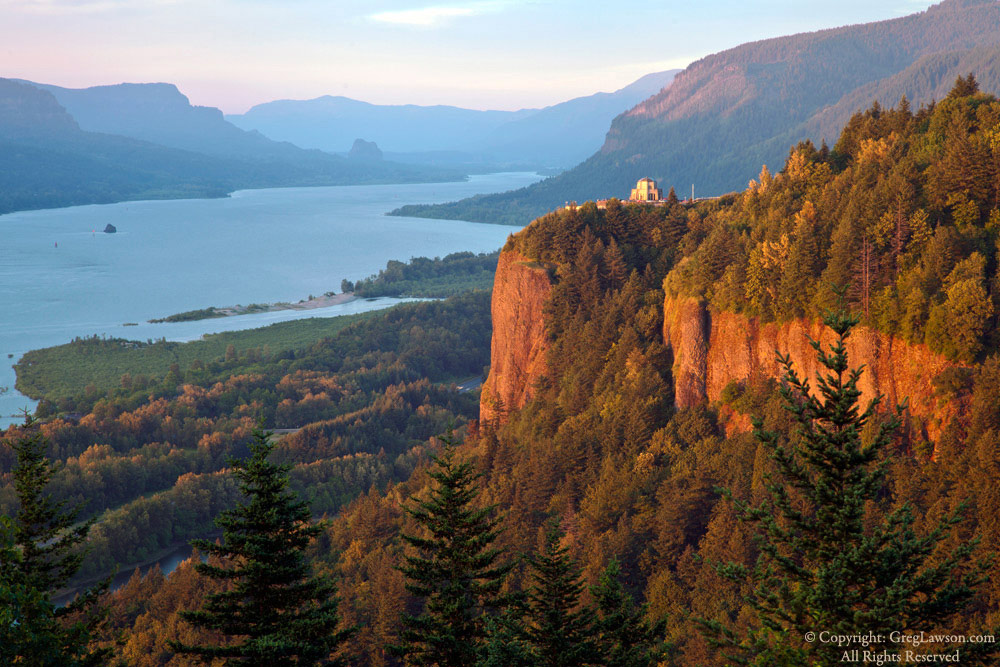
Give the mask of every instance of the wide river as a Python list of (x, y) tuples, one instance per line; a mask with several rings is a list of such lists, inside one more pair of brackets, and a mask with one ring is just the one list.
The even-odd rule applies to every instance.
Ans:
[[(289, 188), (239, 191), (224, 199), (145, 201), (14, 213), (0, 216), (0, 428), (9, 424), (21, 408), (34, 409), (34, 402), (16, 392), (12, 365), (27, 350), (65, 343), (78, 336), (103, 335), (135, 339), (191, 340), (217, 331), (252, 328), (283, 320), (351, 313), (391, 305), (395, 300), (359, 301), (312, 311), (284, 311), (172, 324), (149, 324), (146, 320), (203, 307), (298, 300), (340, 289), (341, 279), (357, 280), (377, 272), (391, 259), (404, 261), (415, 256), (439, 257), (457, 251), (489, 252), (500, 247), (515, 227), (464, 222), (384, 216), (386, 212), (407, 203), (435, 203), (518, 188), (540, 179), (535, 173), (505, 173), (471, 177), (468, 182), (427, 184)], [(115, 234), (102, 233), (108, 223), (118, 228)]]

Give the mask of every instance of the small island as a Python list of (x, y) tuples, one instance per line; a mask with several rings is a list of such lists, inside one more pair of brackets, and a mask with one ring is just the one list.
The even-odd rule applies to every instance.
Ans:
[(117, 230), (115, 226), (109, 223), (108, 223), (104, 229), (104, 233), (109, 234), (113, 234), (117, 232)]

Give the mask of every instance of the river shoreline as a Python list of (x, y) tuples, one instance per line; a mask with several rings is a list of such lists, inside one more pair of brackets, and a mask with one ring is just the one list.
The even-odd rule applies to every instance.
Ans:
[[(157, 552), (154, 556), (142, 561), (121, 565), (112, 573), (106, 573), (77, 582), (72, 586), (56, 591), (52, 597), (53, 603), (61, 607), (72, 601), (75, 596), (112, 575), (112, 581), (108, 591), (114, 591), (124, 586), (138, 569), (143, 576), (154, 566), (159, 566), (164, 572), (164, 577), (168, 575), (182, 562), (193, 554), (193, 549), (190, 545), (190, 540), (173, 543)], [(222, 530), (215, 530), (203, 538), (212, 541), (222, 537)], [(165, 569), (163, 563), (172, 561), (172, 564)], [(182, 553), (187, 554), (181, 558), (176, 557)]]
[(279, 302), (267, 304), (250, 304), (245, 306), (240, 304), (224, 307), (211, 307), (148, 320), (152, 324), (192, 321), (261, 313), (277, 312), (287, 310), (311, 310), (350, 303), (358, 298), (350, 292), (339, 294), (327, 293), (319, 297), (312, 296), (294, 303), (290, 302)]

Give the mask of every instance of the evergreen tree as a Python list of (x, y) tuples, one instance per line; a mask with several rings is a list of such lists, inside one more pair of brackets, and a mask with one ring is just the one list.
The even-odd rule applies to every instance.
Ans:
[(412, 665), (437, 665), (441, 667), (467, 667), (474, 664), (483, 647), (486, 615), (500, 606), (499, 590), (511, 566), (498, 563), (502, 551), (492, 546), (499, 534), (500, 519), (495, 516), (495, 506), (475, 507), (479, 492), (475, 485), (478, 476), (471, 463), (457, 463), (451, 439), (445, 439), (446, 446), (442, 454), (434, 458), (435, 468), (428, 474), (435, 483), (427, 500), (417, 501), (405, 511), (425, 530), (423, 535), (404, 534), (403, 539), (417, 551), (416, 555), (408, 555), (400, 569), (408, 579), (406, 590), (423, 600), (423, 611), (418, 615), (403, 614), (404, 629), (400, 633), (401, 644), (389, 648)]
[(44, 491), (54, 472), (45, 454), (47, 443), (33, 419), (27, 415), (20, 437), (10, 443), (16, 457), (13, 475), (19, 509), (13, 520), (0, 527), (0, 551), (4, 556), (0, 561), (1, 595), (5, 604), (13, 605), (16, 634), (12, 639), (25, 650), (21, 658), (31, 665), (100, 665), (107, 659), (110, 650), (89, 650), (88, 645), (104, 620), (103, 612), (98, 603), (99, 596), (107, 590), (110, 578), (79, 595), (69, 604), (57, 609), (51, 601), (51, 593), (66, 587), (79, 568), (86, 554), (84, 543), (94, 520), (77, 522), (80, 507), (68, 509), (65, 502), (54, 502)]
[(596, 626), (601, 653), (603, 657), (601, 664), (605, 667), (654, 667), (667, 656), (668, 648), (664, 641), (666, 620), (662, 619), (653, 624), (644, 619), (648, 610), (648, 605), (636, 606), (631, 596), (624, 589), (619, 581), (620, 567), (616, 560), (612, 560), (602, 573), (598, 585), (590, 589), (599, 611)]
[(953, 87), (945, 99), (953, 99), (965, 97), (977, 94), (979, 91), (979, 85), (973, 74), (970, 72), (967, 77), (958, 76)]
[(312, 575), (304, 552), (310, 541), (322, 532), (322, 525), (310, 523), (309, 506), (288, 489), (288, 465), (278, 465), (267, 460), (273, 449), (269, 434), (259, 427), (254, 430), (248, 460), (230, 462), (246, 500), (233, 509), (221, 513), (216, 522), (224, 531), (221, 545), (198, 539), (191, 543), (202, 552), (222, 560), (222, 565), (202, 562), (195, 567), (200, 574), (229, 584), (225, 591), (208, 595), (200, 611), (181, 612), (182, 618), (195, 626), (229, 635), (230, 641), (221, 645), (186, 645), (172, 640), (171, 648), (179, 653), (199, 656), (205, 663), (217, 658), (227, 658), (226, 664), (242, 664), (272, 667), (283, 665), (342, 665), (344, 661), (332, 657), (354, 629), (339, 629), (338, 600), (328, 579)]
[[(886, 482), (886, 450), (900, 424), (898, 413), (880, 421), (876, 412), (881, 396), (873, 400), (860, 412), (858, 383), (863, 369), (849, 369), (845, 342), (858, 319), (843, 313), (829, 313), (823, 320), (838, 336), (827, 353), (819, 342), (811, 342), (826, 373), (817, 377), (817, 396), (808, 382), (797, 375), (788, 357), (778, 357), (785, 370), (781, 396), (798, 427), (788, 442), (781, 433), (765, 430), (760, 419), (754, 419), (755, 434), (775, 462), (777, 474), (766, 482), (767, 497), (759, 507), (736, 501), (741, 519), (757, 525), (762, 554), (753, 572), (731, 563), (720, 570), (735, 582), (750, 578), (756, 586), (750, 600), (762, 627), (741, 639), (715, 621), (701, 622), (710, 637), (737, 652), (731, 656), (742, 664), (822, 666), (841, 664), (845, 649), (835, 643), (802, 641), (810, 633), (824, 631), (834, 635), (871, 633), (884, 635), (884, 642), (872, 650), (897, 650), (887, 637), (894, 631), (920, 632), (945, 621), (967, 603), (982, 578), (984, 563), (970, 564), (974, 543), (964, 543), (941, 555), (939, 547), (960, 520), (957, 512), (942, 518), (925, 536), (916, 535), (912, 510), (907, 503), (879, 517), (871, 507), (877, 504)], [(873, 425), (870, 443), (863, 442), (861, 434)]]
[(475, 667), (536, 667), (537, 657), (525, 636), (523, 619), (526, 611), (522, 603), (523, 599), (519, 596), (517, 600), (512, 600), (510, 605), (501, 614), (487, 618), (485, 625), (487, 638)]
[(607, 285), (613, 289), (618, 289), (624, 284), (628, 277), (629, 273), (629, 268), (622, 251), (616, 240), (612, 236), (604, 253), (605, 276)]
[(536, 656), (537, 665), (547, 667), (572, 667), (601, 664), (596, 643), (593, 638), (595, 629), (591, 621), (593, 610), (580, 605), (580, 598), (584, 588), (580, 566), (569, 556), (568, 549), (559, 543), (564, 535), (557, 522), (553, 521), (548, 524), (543, 549), (531, 560), (533, 584), (527, 594), (527, 610), (525, 635)]
[(8, 517), (0, 517), (0, 664), (10, 665), (20, 662), (27, 665), (53, 665), (71, 664), (61, 650), (61, 628), (55, 617), (53, 606), (45, 594), (27, 583), (20, 552), (14, 544), (14, 528)]

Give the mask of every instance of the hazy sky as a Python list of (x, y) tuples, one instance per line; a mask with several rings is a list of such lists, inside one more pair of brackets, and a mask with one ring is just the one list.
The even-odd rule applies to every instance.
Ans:
[(601, 0), (0, 0), (0, 75), (74, 87), (124, 82), (168, 81), (176, 84), (196, 104), (215, 106), (234, 114), (257, 103), (281, 98), (306, 99), (326, 94), (341, 95), (378, 103), (451, 104), (476, 108), (512, 109), (547, 105), (581, 95), (617, 89), (646, 73), (683, 66), (703, 56), (748, 41), (804, 31), (891, 18), (927, 9), (928, 0), (654, 0), (617, 3)]

